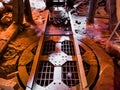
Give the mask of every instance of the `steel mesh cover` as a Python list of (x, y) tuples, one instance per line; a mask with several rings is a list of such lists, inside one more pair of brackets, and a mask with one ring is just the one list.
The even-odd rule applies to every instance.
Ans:
[(38, 67), (37, 74), (36, 83), (41, 86), (45, 87), (50, 84), (53, 80), (54, 66), (48, 61), (41, 61)]
[(55, 51), (55, 45), (56, 43), (52, 40), (48, 40), (50, 41), (45, 41), (43, 46), (42, 55), (48, 55)]
[(68, 55), (75, 55), (74, 46), (72, 41), (70, 41), (66, 40), (62, 42), (62, 48), (61, 48), (63, 52), (67, 54)]
[(67, 86), (71, 87), (76, 85), (79, 84), (79, 80), (77, 68), (76, 63), (76, 61), (67, 61), (62, 67), (62, 80)]

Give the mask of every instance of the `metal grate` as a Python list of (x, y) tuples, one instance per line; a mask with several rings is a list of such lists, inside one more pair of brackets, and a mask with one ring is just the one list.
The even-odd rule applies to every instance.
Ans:
[(79, 47), (81, 55), (82, 55), (86, 52), (83, 47), (82, 48), (79, 44)]
[(73, 42), (71, 41), (66, 40), (62, 42), (62, 51), (68, 55), (75, 55)]
[(90, 65), (87, 63), (83, 61), (83, 64), (86, 76), (87, 76), (90, 68)]
[(55, 51), (55, 45), (56, 43), (52, 40), (48, 40), (50, 41), (45, 41), (44, 44), (43, 48), (42, 55), (48, 55)]
[(41, 61), (38, 67), (37, 76), (36, 83), (41, 86), (45, 87), (50, 84), (53, 80), (54, 66), (48, 61)]
[(29, 76), (30, 74), (33, 62), (33, 60), (27, 64), (26, 67), (26, 69)]
[(62, 80), (67, 86), (71, 87), (76, 85), (79, 84), (79, 79), (77, 70), (76, 61), (67, 61), (62, 67)]

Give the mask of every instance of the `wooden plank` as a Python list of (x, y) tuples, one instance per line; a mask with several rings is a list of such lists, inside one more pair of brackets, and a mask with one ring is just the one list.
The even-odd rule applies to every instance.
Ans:
[(25, 9), (25, 17), (26, 21), (32, 24), (35, 24), (33, 18), (32, 19), (32, 14), (30, 4), (29, 0), (25, 0), (25, 5), (24, 3)]
[(107, 5), (107, 9), (110, 16), (109, 17), (109, 26), (111, 30), (114, 29), (116, 23), (117, 23), (116, 10), (116, 0), (106, 0), (107, 4), (106, 7)]
[(18, 23), (18, 0), (13, 0), (13, 9), (12, 14), (12, 18), (14, 22)]

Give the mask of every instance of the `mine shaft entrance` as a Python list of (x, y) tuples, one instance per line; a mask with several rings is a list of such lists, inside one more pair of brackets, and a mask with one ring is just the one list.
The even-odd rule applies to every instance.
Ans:
[[(36, 90), (40, 89), (44, 90), (57, 90), (59, 86), (60, 88), (61, 86), (60, 90), (62, 89), (63, 90), (70, 89), (77, 90), (79, 87), (79, 90), (81, 90), (84, 88), (87, 90), (88, 90), (88, 87), (86, 87), (87, 83), (86, 78), (84, 71), (84, 67), (83, 66), (81, 57), (78, 57), (76, 52), (76, 48), (71, 26), (70, 19), (68, 14), (63, 7), (53, 7), (58, 9), (55, 9), (51, 12), (48, 14), (50, 15), (47, 23), (46, 24), (45, 32), (43, 36), (43, 40), (41, 41), (40, 42), (42, 48), (37, 52), (40, 52), (38, 56), (38, 61), (36, 65), (36, 69), (34, 73), (34, 78), (32, 84), (31, 90)], [(28, 90), (29, 85), (28, 85), (26, 89), (27, 90)], [(80, 72), (81, 70), (82, 74)], [(34, 60), (33, 63), (34, 65)], [(29, 81), (27, 82), (29, 83)], [(33, 69), (33, 66), (32, 67)]]
[[(96, 61), (96, 66), (95, 66), (91, 64), (92, 62), (87, 61), (83, 61), (81, 55), (85, 55), (83, 54), (86, 53), (88, 49), (85, 48), (88, 46), (81, 46), (82, 44), (76, 42), (76, 41), (73, 34), (71, 22), (69, 15), (69, 13), (62, 7), (54, 7), (53, 11), (50, 11), (49, 14), (48, 22), (46, 24), (45, 28), (44, 35), (40, 37), (40, 38), (36, 52), (35, 57), (33, 61), (32, 67), (29, 79), (27, 85), (26, 90), (35, 90), (39, 89), (44, 90), (56, 90), (60, 87), (61, 87), (60, 90), (72, 89), (73, 90), (84, 90), (82, 89), (88, 90), (89, 88), (94, 82), (95, 81), (98, 74), (98, 64), (97, 59), (96, 59), (94, 54), (91, 56), (93, 56), (94, 64)], [(93, 77), (91, 77), (90, 73), (91, 71), (95, 71), (95, 74), (94, 72)], [(89, 80), (86, 80), (86, 77), (91, 78), (93, 78)], [(92, 51), (89, 53), (93, 53)], [(88, 87), (85, 86), (89, 85), (88, 86)], [(32, 82), (31, 80), (32, 77)], [(93, 68), (94, 66), (94, 70)]]

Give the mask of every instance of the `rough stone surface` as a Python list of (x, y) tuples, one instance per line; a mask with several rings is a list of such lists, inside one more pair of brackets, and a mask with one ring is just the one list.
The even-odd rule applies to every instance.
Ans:
[(0, 79), (1, 84), (0, 82), (0, 88), (3, 90), (18, 90), (18, 86), (19, 87), (17, 83), (18, 82), (15, 82), (14, 78), (9, 80), (8, 80), (1, 78)]
[(12, 13), (10, 12), (8, 13), (3, 14), (3, 18), (2, 16), (1, 21), (3, 24), (7, 24), (7, 25), (11, 24), (12, 20)]
[(16, 71), (17, 64), (16, 66), (16, 64), (19, 57), (20, 56), (16, 56), (16, 57), (10, 60), (8, 60), (4, 62), (0, 65), (0, 77), (7, 78), (7, 74), (10, 74)]

